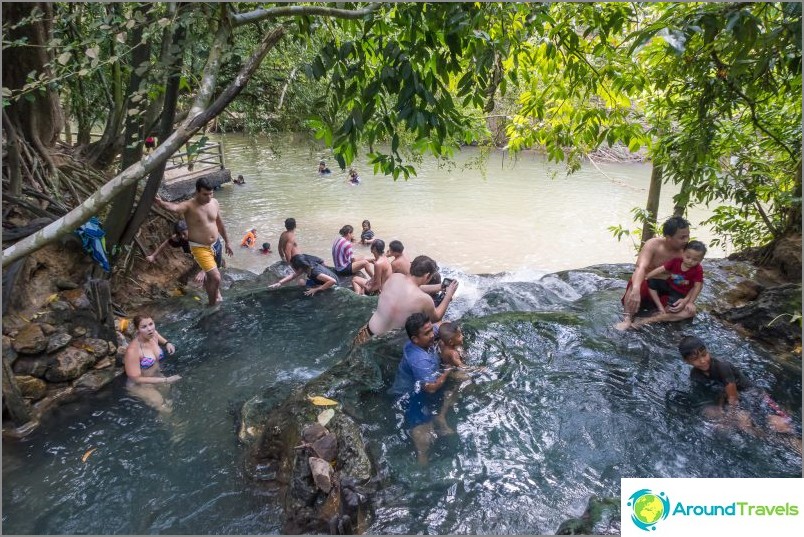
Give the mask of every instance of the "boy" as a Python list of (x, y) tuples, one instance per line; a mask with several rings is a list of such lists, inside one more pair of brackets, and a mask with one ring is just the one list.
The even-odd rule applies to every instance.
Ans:
[(264, 255), (267, 255), (272, 253), (270, 243), (266, 242), (264, 242), (259, 252)]
[(362, 232), (360, 237), (362, 241), (360, 241), (362, 245), (369, 245), (373, 242), (375, 234), (371, 229), (371, 223), (367, 220), (362, 221)]
[[(679, 344), (678, 349), (684, 361), (693, 368), (690, 373), (691, 381), (704, 384), (718, 388), (722, 386), (724, 390), (719, 405), (714, 410), (714, 415), (719, 417), (724, 414), (722, 407), (726, 403), (726, 417), (732, 418), (740, 428), (749, 432), (755, 432), (751, 415), (764, 417), (765, 425), (775, 432), (789, 434), (794, 433), (791, 419), (765, 391), (756, 387), (734, 366), (729, 362), (715, 359), (711, 357), (703, 341), (695, 336), (685, 336)], [(750, 413), (741, 408), (750, 409)]]
[(391, 263), (384, 255), (385, 244), (383, 240), (378, 238), (372, 242), (370, 249), (374, 257), (374, 273), (372, 279), (366, 279), (359, 276), (354, 276), (352, 282), (354, 291), (359, 294), (365, 294), (371, 296), (379, 295), (385, 282), (392, 275)]
[(652, 300), (658, 310), (658, 314), (650, 317), (637, 319), (633, 323), (634, 328), (650, 323), (668, 321), (678, 321), (689, 317), (688, 312), (695, 313), (694, 301), (701, 292), (703, 284), (703, 269), (700, 263), (708, 250), (701, 241), (691, 241), (683, 247), (682, 256), (671, 259), (647, 274), (649, 293)]
[(240, 246), (246, 248), (252, 248), (255, 246), (257, 238), (257, 228), (252, 228), (247, 231), (242, 240)]

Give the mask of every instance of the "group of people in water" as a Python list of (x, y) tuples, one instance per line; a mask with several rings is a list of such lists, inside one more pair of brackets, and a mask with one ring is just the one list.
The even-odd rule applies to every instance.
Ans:
[[(463, 336), (458, 325), (442, 321), (459, 285), (457, 281), (441, 278), (437, 263), (425, 254), (409, 260), (400, 241), (391, 240), (387, 249), (384, 240), (376, 236), (369, 221), (363, 220), (360, 243), (369, 246), (371, 257), (356, 257), (352, 246), (356, 241), (352, 225), (344, 225), (332, 245), (332, 266), (316, 255), (303, 253), (296, 236), (296, 219), (287, 217), (277, 247), (280, 259), (293, 271), (268, 287), (273, 290), (296, 279), (309, 297), (332, 288), (346, 278), (355, 293), (378, 296), (376, 309), (354, 337), (353, 345), (363, 344), (375, 337), (404, 328), (408, 337), (391, 391), (398, 398), (420, 462), (425, 464), (434, 436), (453, 432), (446, 423), (446, 413), (454, 399), (455, 390), (446, 388), (449, 377), (466, 381), (467, 366), (464, 362)], [(626, 318), (615, 326), (623, 330), (655, 322), (672, 322), (695, 316), (695, 302), (703, 286), (702, 260), (707, 250), (703, 243), (690, 240), (690, 223), (680, 217), (672, 217), (663, 224), (663, 236), (652, 238), (643, 245), (622, 299)], [(692, 335), (679, 342), (679, 354), (692, 367), (691, 380), (718, 386), (724, 397), (707, 415), (754, 432), (765, 426), (778, 433), (796, 434), (791, 418), (765, 393), (754, 386), (730, 363), (712, 358), (703, 342)], [(169, 203), (157, 197), (156, 204), (183, 217), (184, 224), (177, 224), (175, 233), (148, 258), (154, 257), (168, 244), (190, 252), (200, 267), (210, 306), (220, 302), (220, 269), (223, 254), (234, 255), (210, 184), (203, 178), (197, 181), (195, 197), (180, 203)], [(143, 316), (133, 319), (136, 334), (126, 352), (125, 367), (130, 385), (138, 392), (178, 381), (180, 376), (162, 377), (158, 363), (165, 356), (159, 345), (164, 345), (170, 355), (176, 349), (157, 331), (151, 318)], [(164, 394), (157, 389), (142, 398), (160, 408), (166, 407)], [(241, 242), (241, 247), (252, 248), (257, 244), (257, 229), (251, 228)], [(754, 401), (748, 410), (743, 403), (743, 399)]]

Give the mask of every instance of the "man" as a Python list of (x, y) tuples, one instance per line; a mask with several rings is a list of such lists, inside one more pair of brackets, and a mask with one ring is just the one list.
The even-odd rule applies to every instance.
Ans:
[(353, 234), (354, 230), (351, 225), (345, 225), (339, 230), (340, 237), (333, 242), (332, 249), (332, 255), (336, 275), (348, 277), (355, 275), (361, 270), (364, 269), (368, 272), (369, 276), (373, 276), (373, 267), (367, 259), (356, 259), (353, 254), (352, 244), (354, 240)]
[(386, 255), (392, 258), (391, 264), (392, 272), (406, 275), (410, 275), (410, 261), (404, 253), (404, 247), (400, 240), (392, 240), (389, 245), (389, 249)]
[(364, 294), (372, 296), (380, 294), (383, 286), (392, 273), (391, 264), (387, 257), (384, 256), (385, 244), (382, 239), (373, 239), (370, 250), (374, 257), (374, 275), (371, 279), (367, 279), (357, 276), (353, 277), (352, 281), (355, 292), (359, 294)]
[[(625, 312), (625, 320), (615, 326), (618, 330), (624, 330), (630, 327), (637, 312), (642, 308), (652, 306), (646, 275), (673, 258), (682, 257), (685, 245), (689, 242), (690, 234), (690, 223), (682, 217), (675, 216), (668, 219), (663, 225), (663, 237), (655, 237), (648, 240), (642, 247), (636, 262), (635, 270), (628, 283), (625, 294), (622, 298)], [(695, 314), (693, 303), (682, 306), (683, 311), (691, 317)], [(667, 310), (674, 314), (682, 311), (672, 311), (672, 307)]]
[(353, 344), (363, 344), (373, 336), (379, 336), (389, 331), (403, 327), (408, 317), (414, 313), (424, 313), (431, 322), (436, 323), (441, 321), (453, 297), (458, 285), (458, 281), (453, 281), (446, 287), (444, 299), (436, 308), (432, 296), (423, 291), (419, 286), (427, 284), (438, 271), (438, 267), (434, 260), (424, 255), (414, 258), (410, 268), (410, 275), (394, 274), (389, 276), (382, 288), (377, 307), (368, 323), (359, 330)]
[(280, 235), (278, 243), (278, 249), (281, 260), (287, 263), (289, 263), (292, 257), (301, 253), (297, 243), (295, 234), (296, 226), (296, 222), (294, 218), (287, 218), (284, 223), (286, 230)]
[(221, 236), (224, 242), (226, 254), (232, 256), (233, 252), (229, 244), (228, 237), (220, 213), (218, 201), (213, 198), (213, 188), (207, 177), (197, 179), (195, 197), (179, 203), (166, 202), (157, 196), (154, 200), (156, 204), (165, 209), (182, 215), (188, 226), (188, 237), (191, 253), (205, 274), (204, 285), (210, 306), (217, 304), (222, 298), (219, 291), (221, 278), (219, 268), (222, 262)]
[(396, 377), (390, 393), (400, 397), (402, 404), (405, 409), (405, 424), (410, 431), (416, 450), (419, 464), (424, 465), (428, 463), (428, 451), (433, 439), (433, 433), (447, 434), (454, 433), (447, 425), (445, 416), (454, 399), (454, 394), (445, 394), (443, 388), (452, 367), (439, 372), (441, 363), (434, 346), (434, 327), (425, 313), (415, 313), (406, 318), (405, 329), (409, 338), (403, 349), (403, 357), (399, 365)]

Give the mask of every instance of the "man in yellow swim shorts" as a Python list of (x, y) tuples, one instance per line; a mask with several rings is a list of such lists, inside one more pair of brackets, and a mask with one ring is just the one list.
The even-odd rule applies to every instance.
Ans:
[(187, 224), (189, 233), (189, 243), (192, 255), (205, 273), (204, 286), (207, 293), (210, 307), (223, 300), (219, 291), (221, 279), (219, 268), (222, 261), (222, 237), (226, 254), (232, 256), (233, 252), (229, 244), (228, 237), (221, 218), (219, 204), (213, 197), (213, 186), (206, 177), (197, 179), (195, 197), (179, 203), (166, 202), (157, 196), (154, 202), (165, 209), (182, 215)]

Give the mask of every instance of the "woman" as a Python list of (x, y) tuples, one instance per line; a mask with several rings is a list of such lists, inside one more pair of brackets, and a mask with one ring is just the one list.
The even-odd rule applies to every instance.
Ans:
[(170, 412), (171, 408), (165, 397), (167, 391), (165, 386), (157, 386), (171, 384), (181, 379), (179, 375), (166, 377), (162, 374), (160, 363), (164, 358), (164, 353), (159, 344), (164, 344), (166, 351), (172, 355), (175, 351), (175, 347), (158, 333), (152, 318), (144, 315), (134, 317), (135, 335), (127, 347), (124, 362), (127, 378), (127, 387), (130, 392), (161, 412)]
[(337, 284), (337, 276), (323, 264), (323, 259), (312, 255), (302, 254), (298, 254), (291, 257), (290, 264), (295, 271), (293, 274), (286, 276), (277, 282), (269, 286), (269, 289), (274, 289), (306, 273), (307, 278), (306, 285), (308, 289), (303, 293), (307, 296), (312, 296), (316, 293), (332, 287)]

